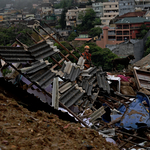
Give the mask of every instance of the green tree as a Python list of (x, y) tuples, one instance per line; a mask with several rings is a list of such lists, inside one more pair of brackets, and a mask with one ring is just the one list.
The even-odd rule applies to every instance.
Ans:
[(142, 26), (141, 24), (140, 31), (140, 39), (144, 38), (144, 37), (149, 30), (150, 28), (148, 27), (144, 24)]
[(88, 34), (93, 37), (96, 36), (98, 36), (99, 37), (102, 32), (102, 29), (100, 27), (96, 27), (91, 29), (90, 30)]
[[(90, 53), (92, 54), (92, 61), (94, 65), (98, 67), (100, 66), (104, 69), (102, 70), (108, 71), (112, 70), (112, 60), (118, 57), (117, 55), (113, 53), (107, 48), (105, 48), (103, 49), (98, 46), (94, 43), (93, 43), (89, 42), (91, 43), (86, 43), (80, 47), (76, 48), (82, 53), (84, 52), (84, 47), (85, 45), (89, 45), (90, 49)], [(57, 48), (65, 55), (68, 54), (59, 44), (55, 43), (54, 45), (58, 47)], [(72, 48), (67, 42), (64, 41), (60, 43), (65, 46), (68, 50), (72, 50)], [(69, 56), (69, 58), (72, 62), (76, 62), (76, 60), (71, 56)], [(80, 57), (79, 53), (75, 52), (74, 51), (74, 55), (78, 58)], [(56, 55), (56, 60), (60, 60), (61, 59), (57, 56)], [(50, 60), (51, 62), (53, 61), (51, 60)]]
[(66, 8), (64, 7), (69, 8), (71, 5), (72, 7), (73, 0), (62, 0), (59, 4), (55, 4), (54, 7), (55, 9), (62, 8)]
[(147, 39), (145, 46), (145, 50), (146, 49), (144, 53), (144, 56), (148, 55), (150, 52), (150, 35)]
[(95, 18), (95, 20), (93, 22), (94, 25), (101, 25), (101, 19), (99, 18)]
[(23, 26), (19, 24), (19, 25), (14, 26), (7, 28), (4, 27), (0, 28), (0, 37), (1, 35), (0, 42), (1, 47), (2, 45), (5, 46), (9, 46), (14, 43), (16, 38), (17, 38), (23, 43), (29, 46), (33, 44), (33, 41), (29, 38), (28, 37), (26, 34), (27, 32), (31, 34), (32, 34), (32, 30)]
[(95, 13), (93, 9), (87, 9), (84, 15), (83, 13), (81, 14), (80, 12), (79, 16), (79, 20), (80, 18), (82, 22), (81, 24), (77, 26), (77, 30), (80, 31), (84, 31), (89, 30), (94, 27), (93, 21), (94, 23), (96, 13)]
[(67, 9), (65, 7), (64, 10), (62, 12), (61, 17), (59, 21), (60, 24), (62, 29), (65, 29), (66, 25), (66, 15)]
[(72, 41), (78, 36), (76, 32), (71, 32), (71, 33), (68, 38), (68, 41)]
[(149, 48), (148, 47), (144, 53), (144, 56), (147, 56), (150, 52), (150, 47)]
[(94, 65), (98, 67), (100, 66), (104, 69), (102, 70), (108, 71), (112, 70), (112, 60), (118, 57), (117, 55), (113, 53), (107, 48), (105, 48), (103, 49), (98, 46), (94, 43), (85, 43), (83, 46), (79, 47), (79, 51), (82, 52), (84, 52), (84, 47), (85, 45), (89, 45), (90, 47), (90, 52), (92, 55), (92, 61)]

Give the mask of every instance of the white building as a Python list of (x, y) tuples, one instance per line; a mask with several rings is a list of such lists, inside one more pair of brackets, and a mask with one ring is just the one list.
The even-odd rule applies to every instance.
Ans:
[(96, 13), (96, 17), (100, 18), (101, 17), (103, 16), (103, 3), (99, 2), (95, 2), (97, 3), (92, 3), (92, 7), (93, 9)]

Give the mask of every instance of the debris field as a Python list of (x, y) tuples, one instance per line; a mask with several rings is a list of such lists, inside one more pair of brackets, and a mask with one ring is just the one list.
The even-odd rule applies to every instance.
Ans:
[[(87, 149), (135, 149), (148, 149), (150, 145), (150, 102), (149, 98), (150, 94), (150, 82), (149, 71), (141, 65), (142, 67), (134, 65), (128, 70), (120, 72), (105, 72), (101, 67), (97, 68), (95, 66), (85, 70), (84, 65), (85, 59), (82, 57), (77, 58), (72, 52), (78, 52), (82, 56), (78, 50), (72, 46), (73, 50), (71, 52), (66, 48), (56, 39), (53, 36), (55, 32), (50, 33), (48, 32), (40, 26), (39, 27), (48, 35), (45, 39), (35, 28), (34, 31), (43, 39), (38, 42), (34, 40), (35, 45), (28, 47), (16, 39), (20, 46), (21, 47), (0, 47), (1, 66), (0, 79), (5, 83), (0, 87), (3, 89), (4, 84), (8, 85), (7, 87), (8, 91), (14, 90), (14, 93), (19, 90), (33, 96), (37, 101), (31, 99), (24, 101), (21, 99), (19, 100), (21, 105), (18, 104), (18, 99), (8, 96), (9, 92), (7, 93), (1, 90), (0, 111), (1, 111), (0, 122), (1, 145), (2, 149)], [(57, 42), (67, 53), (67, 55), (62, 53), (57, 47), (53, 45), (53, 42)], [(62, 120), (58, 119), (66, 112), (67, 117)], [(69, 60), (71, 56), (76, 62), (75, 64)], [(54, 63), (49, 63), (47, 58), (51, 58)], [(58, 111), (60, 115), (54, 114), (52, 110)], [(29, 103), (33, 105), (29, 107)], [(59, 60), (55, 58), (61, 58)]]

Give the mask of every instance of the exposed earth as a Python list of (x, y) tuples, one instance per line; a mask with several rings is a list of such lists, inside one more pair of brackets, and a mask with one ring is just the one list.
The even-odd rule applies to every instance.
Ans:
[(119, 150), (114, 144), (109, 143), (101, 136), (95, 130), (89, 129), (83, 127), (79, 124), (73, 123), (59, 119), (57, 115), (47, 113), (43, 111), (32, 112), (22, 106), (18, 104), (16, 100), (6, 94), (0, 93), (0, 148), (3, 150), (51, 150), (49, 149), (56, 150), (89, 150), (87, 149), (96, 150)]

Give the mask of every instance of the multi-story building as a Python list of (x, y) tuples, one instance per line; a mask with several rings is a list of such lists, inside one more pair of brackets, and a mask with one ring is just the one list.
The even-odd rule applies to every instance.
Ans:
[(54, 13), (57, 17), (57, 19), (60, 19), (60, 17), (62, 13), (63, 9), (62, 8), (60, 9), (54, 9)]
[(135, 0), (135, 9), (140, 9), (144, 10), (145, 9), (149, 9), (150, 7), (150, 0)]
[(41, 9), (41, 13), (46, 14), (54, 13), (53, 12), (53, 8), (51, 4), (52, 3), (43, 3), (39, 6)]
[(139, 37), (141, 35), (139, 34), (141, 29), (140, 30), (141, 25), (145, 24), (148, 27), (150, 27), (150, 20), (144, 19), (146, 18), (138, 17), (131, 17), (129, 18), (124, 18), (116, 22), (116, 26), (115, 28), (111, 28), (106, 26), (103, 28), (103, 34), (101, 34), (100, 39), (96, 41), (97, 45), (103, 48), (107, 47), (105, 46), (108, 45), (115, 45), (131, 39), (135, 39)]
[(129, 12), (134, 12), (135, 10), (135, 1), (133, 0), (124, 0), (122, 1), (123, 0), (119, 1), (119, 16), (123, 15)]
[(111, 19), (112, 19), (118, 15), (119, 15), (119, 11), (118, 2), (106, 2), (104, 3), (103, 4), (103, 17), (101, 17), (101, 21), (103, 25), (109, 25)]
[(92, 7), (93, 9), (96, 13), (96, 17), (100, 18), (101, 17), (103, 16), (103, 3), (99, 2), (95, 2), (97, 3), (92, 3)]
[(82, 23), (82, 22), (79, 18), (79, 14), (81, 13), (85, 13), (85, 12), (87, 8), (79, 8), (77, 9), (72, 9), (68, 10), (68, 12), (66, 14), (66, 26), (69, 26), (67, 27), (71, 26), (69, 27), (76, 26), (78, 23), (78, 25)]

